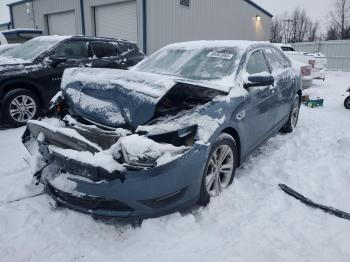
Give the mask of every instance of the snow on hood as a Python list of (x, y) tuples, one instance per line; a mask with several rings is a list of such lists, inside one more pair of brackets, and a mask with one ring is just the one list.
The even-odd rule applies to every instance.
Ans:
[(15, 58), (14, 58), (2, 56), (0, 56), (0, 65), (7, 65), (24, 64), (28, 64), (31, 62), (23, 59)]
[(112, 127), (129, 126), (133, 128), (151, 119), (154, 113), (155, 106), (162, 96), (166, 94), (175, 84), (174, 80), (166, 77), (160, 78), (156, 75), (122, 70), (108, 69), (92, 69), (87, 68), (83, 69), (69, 69), (64, 72), (61, 88), (64, 96), (71, 110), (78, 115), (96, 123)]
[(179, 82), (192, 84), (215, 89), (217, 88), (222, 91), (222, 87), (217, 87), (208, 83), (180, 79), (172, 76), (161, 75), (142, 72), (111, 69), (75, 68), (66, 70), (63, 76), (61, 87), (62, 92), (71, 110), (76, 114), (93, 122), (112, 127), (118, 127), (127, 126), (136, 129), (139, 125), (144, 124), (150, 120), (153, 116), (155, 111), (156, 105), (167, 92)]

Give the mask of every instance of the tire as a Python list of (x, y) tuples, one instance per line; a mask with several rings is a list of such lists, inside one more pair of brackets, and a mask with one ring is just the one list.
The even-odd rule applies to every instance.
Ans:
[(350, 96), (346, 98), (344, 102), (344, 106), (346, 109), (350, 109)]
[(293, 105), (287, 122), (282, 128), (280, 131), (283, 133), (292, 133), (295, 128), (296, 128), (298, 121), (299, 117), (300, 105), (300, 99), (299, 94), (295, 99), (293, 103)]
[[(200, 194), (198, 204), (205, 206), (210, 202), (210, 198), (218, 195), (225, 189), (232, 184), (236, 171), (238, 160), (238, 156), (236, 143), (233, 137), (223, 132), (217, 139), (213, 145), (206, 163), (204, 172), (202, 180)], [(226, 155), (221, 164), (218, 161), (222, 153), (226, 153)], [(220, 172), (220, 167), (225, 166), (226, 172)], [(214, 168), (215, 164), (216, 166), (215, 170)], [(210, 180), (212, 182), (210, 185)], [(229, 150), (226, 152), (225, 150)]]
[(4, 97), (1, 110), (2, 110), (2, 121), (6, 126), (11, 127), (19, 127), (25, 125), (28, 120), (36, 118), (38, 116), (39, 106), (39, 101), (36, 95), (32, 92), (28, 90), (24, 89), (15, 89), (8, 92)]

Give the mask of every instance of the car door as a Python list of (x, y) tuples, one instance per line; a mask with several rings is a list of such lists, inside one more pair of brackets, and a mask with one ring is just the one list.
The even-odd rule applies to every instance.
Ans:
[[(262, 86), (258, 87), (251, 87), (247, 89), (248, 93), (243, 104), (241, 109), (237, 113), (236, 117), (241, 131), (245, 137), (245, 152), (249, 152), (256, 148), (260, 144), (270, 137), (274, 131), (275, 123), (275, 116), (273, 108), (276, 107), (276, 98), (275, 94), (272, 90), (274, 86)], [(243, 81), (247, 81), (249, 76), (264, 73), (271, 74), (264, 54), (263, 49), (253, 50), (248, 56), (244, 68), (241, 73)]]
[(118, 48), (117, 43), (107, 41), (97, 40), (91, 42), (91, 48), (93, 53), (92, 66), (92, 67), (97, 68), (107, 68), (122, 69), (126, 69), (127, 67), (126, 62), (120, 55), (119, 49)]
[(271, 68), (272, 72), (275, 79), (275, 86), (273, 90), (276, 94), (277, 102), (277, 107), (274, 108), (276, 117), (276, 125), (279, 126), (285, 123), (288, 118), (290, 113), (291, 107), (294, 97), (294, 91), (293, 87), (294, 83), (294, 76), (291, 67), (290, 63), (279, 51), (274, 48), (266, 48), (265, 51), (266, 57)]
[(46, 62), (47, 66), (42, 73), (41, 79), (41, 83), (44, 83), (50, 88), (49, 95), (52, 96), (59, 91), (60, 86), (63, 73), (65, 69), (75, 67), (82, 67), (89, 66), (89, 63), (91, 63), (91, 56), (89, 53), (88, 46), (89, 42), (87, 40), (79, 39), (74, 39), (65, 41), (58, 45), (54, 50), (49, 53), (44, 61)]

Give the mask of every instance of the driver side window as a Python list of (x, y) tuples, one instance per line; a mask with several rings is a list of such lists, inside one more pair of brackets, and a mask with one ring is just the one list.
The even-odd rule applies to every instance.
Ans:
[(256, 74), (264, 72), (268, 72), (269, 74), (269, 69), (266, 63), (266, 61), (262, 50), (258, 50), (251, 54), (248, 61), (246, 65), (246, 71), (250, 74)]
[(88, 50), (88, 42), (86, 41), (69, 41), (62, 44), (56, 48), (55, 52), (55, 56), (62, 57), (63, 57), (69, 60), (70, 59), (82, 59), (87, 58), (89, 57)]

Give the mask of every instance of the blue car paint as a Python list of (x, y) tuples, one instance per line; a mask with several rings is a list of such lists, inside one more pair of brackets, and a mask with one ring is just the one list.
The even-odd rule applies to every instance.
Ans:
[[(178, 210), (194, 203), (198, 200), (205, 164), (212, 144), (223, 131), (230, 130), (236, 133), (239, 146), (239, 155), (241, 161), (258, 146), (278, 132), (283, 125), (287, 122), (294, 100), (301, 91), (300, 79), (297, 75), (291, 79), (284, 75), (279, 82), (275, 83), (275, 87), (253, 90), (245, 96), (233, 97), (227, 96), (228, 100), (214, 100), (199, 108), (197, 112), (202, 115), (207, 115), (215, 119), (224, 118), (224, 122), (213, 133), (206, 144), (197, 143), (181, 157), (165, 165), (153, 168), (137, 171), (125, 171), (125, 182), (118, 179), (96, 183), (74, 179), (77, 184), (76, 192), (94, 197), (118, 200), (134, 210), (121, 212), (110, 210), (89, 210), (76, 205), (68, 204), (56, 197), (58, 203), (73, 209), (90, 214), (100, 216), (108, 216), (125, 218), (130, 217), (140, 217), (144, 218), (157, 216)], [(155, 208), (145, 205), (142, 201), (168, 196), (180, 190), (186, 190), (180, 198), (166, 206)], [(238, 71), (242, 70), (247, 54), (256, 48), (264, 48), (264, 44), (249, 48), (242, 57)]]

